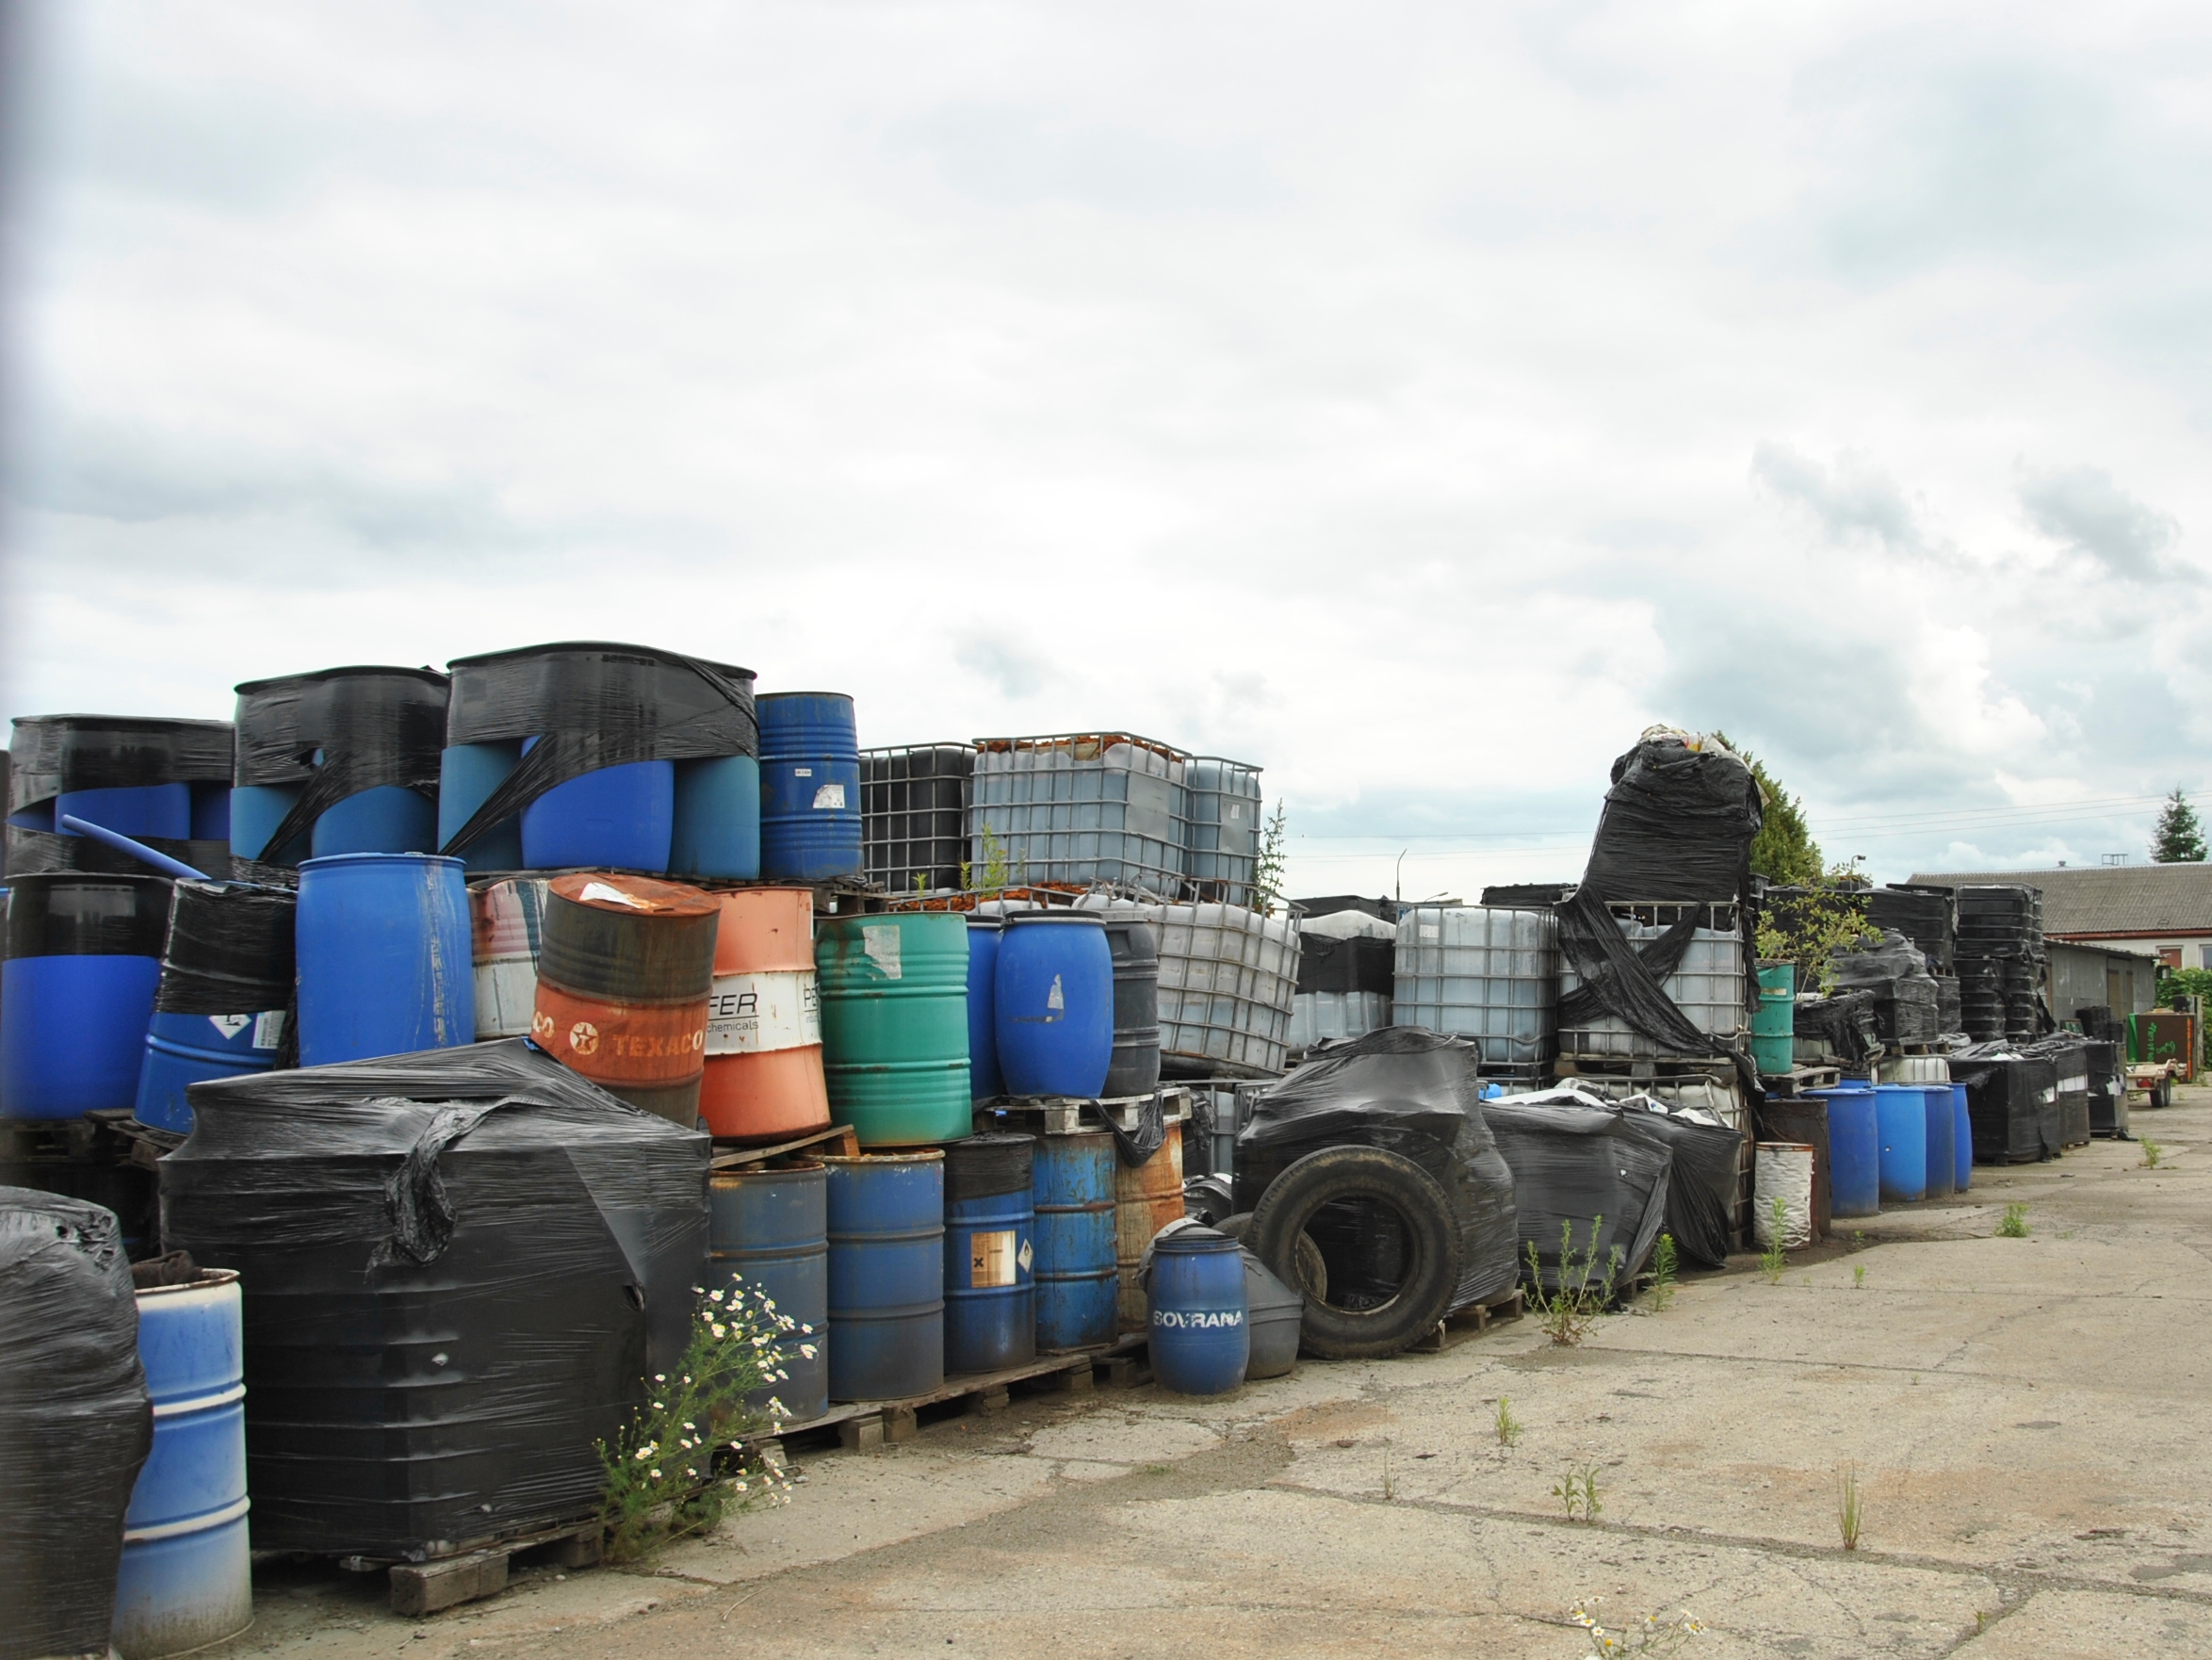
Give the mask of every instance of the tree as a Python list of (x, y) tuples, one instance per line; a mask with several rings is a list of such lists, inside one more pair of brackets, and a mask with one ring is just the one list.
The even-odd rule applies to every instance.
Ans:
[(2155, 830), (2150, 857), (2157, 863), (2205, 862), (2207, 848), (2197, 814), (2182, 789), (2177, 788), (2164, 804)]
[(1820, 848), (1811, 837), (1799, 799), (1788, 794), (1750, 753), (1733, 744), (1723, 732), (1713, 735), (1748, 766), (1764, 795), (1763, 825), (1752, 841), (1749, 856), (1750, 870), (1780, 885), (1808, 887), (1821, 883), (1825, 865)]
[(1279, 798), (1275, 812), (1265, 822), (1257, 853), (1250, 907), (1264, 916), (1272, 916), (1278, 897), (1287, 864), (1287, 829), (1285, 805)]

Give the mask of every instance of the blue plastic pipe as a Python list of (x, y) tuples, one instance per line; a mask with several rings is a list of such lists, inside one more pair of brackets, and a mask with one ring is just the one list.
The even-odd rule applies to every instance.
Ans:
[(203, 881), (212, 880), (203, 872), (124, 836), (71, 815), (63, 814), (59, 820), (63, 826), (141, 860), (168, 876)]

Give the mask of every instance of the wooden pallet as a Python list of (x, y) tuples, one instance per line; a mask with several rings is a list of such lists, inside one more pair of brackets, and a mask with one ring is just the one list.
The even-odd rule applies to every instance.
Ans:
[(394, 1614), (414, 1618), (499, 1594), (508, 1586), (512, 1557), (543, 1549), (550, 1562), (568, 1569), (591, 1568), (602, 1561), (603, 1527), (594, 1518), (469, 1543), (450, 1553), (418, 1562), (396, 1562), (355, 1556), (339, 1558), (340, 1567), (358, 1572), (387, 1571), (390, 1605)]
[(1563, 1079), (1583, 1075), (1645, 1082), (1675, 1082), (1702, 1077), (1727, 1082), (1735, 1080), (1738, 1075), (1734, 1062), (1725, 1057), (1632, 1057), (1606, 1055), (1562, 1054), (1552, 1065), (1553, 1077)]
[(778, 1157), (806, 1150), (832, 1156), (857, 1157), (862, 1152), (854, 1129), (849, 1125), (833, 1127), (809, 1135), (765, 1147), (743, 1147), (719, 1141), (709, 1167), (713, 1170), (734, 1169), (760, 1164)]
[(978, 1415), (992, 1415), (1008, 1408), (1016, 1386), (1068, 1394), (1090, 1391), (1101, 1378), (1110, 1387), (1131, 1387), (1150, 1377), (1141, 1357), (1118, 1343), (1090, 1349), (1040, 1355), (1031, 1362), (996, 1371), (950, 1376), (935, 1391), (895, 1400), (834, 1403), (827, 1412), (807, 1421), (778, 1425), (771, 1434), (781, 1440), (835, 1429), (840, 1444), (848, 1450), (872, 1449), (912, 1439), (919, 1431), (920, 1414), (927, 1408), (953, 1406)]
[(1889, 1040), (1883, 1045), (1883, 1056), (1911, 1057), (1942, 1056), (1949, 1053), (1945, 1046), (1938, 1042)]
[(1841, 1078), (1840, 1068), (1835, 1066), (1808, 1066), (1799, 1065), (1787, 1073), (1762, 1076), (1762, 1085), (1768, 1095), (1795, 1099), (1815, 1090), (1836, 1087)]
[(1151, 1096), (1096, 1099), (1060, 1097), (1003, 1098), (977, 1105), (977, 1119), (1003, 1115), (1009, 1122), (1017, 1122), (1049, 1135), (1063, 1135), (1102, 1128), (1109, 1117), (1126, 1132), (1135, 1132), (1142, 1109), (1156, 1098), (1161, 1101), (1163, 1120), (1169, 1123), (1188, 1122), (1193, 1115), (1194, 1093), (1188, 1086), (1168, 1084)]
[(1507, 1295), (1464, 1309), (1449, 1316), (1410, 1346), (1412, 1353), (1442, 1353), (1484, 1332), (1493, 1324), (1521, 1318), (1526, 1310), (1524, 1290), (1517, 1288)]
[(1486, 1081), (1542, 1082), (1547, 1079), (1552, 1069), (1552, 1062), (1503, 1063), (1478, 1063), (1477, 1077)]

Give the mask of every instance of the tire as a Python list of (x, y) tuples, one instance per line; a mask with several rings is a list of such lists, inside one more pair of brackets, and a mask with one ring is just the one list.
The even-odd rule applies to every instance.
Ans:
[[(1327, 1268), (1319, 1247), (1309, 1236), (1301, 1232), (1296, 1240), (1295, 1278), (1284, 1278), (1284, 1283), (1301, 1291), (1311, 1300), (1326, 1301), (1327, 1294)], [(1246, 1244), (1253, 1212), (1239, 1212), (1214, 1225), (1216, 1230), (1243, 1245)]]
[(1359, 1198), (1385, 1204), (1401, 1217), (1413, 1261), (1397, 1291), (1387, 1302), (1366, 1310), (1342, 1309), (1310, 1294), (1301, 1327), (1302, 1348), (1322, 1359), (1377, 1359), (1399, 1353), (1436, 1326), (1444, 1316), (1460, 1273), (1460, 1234), (1446, 1193), (1432, 1176), (1405, 1157), (1378, 1147), (1345, 1146), (1320, 1149), (1294, 1162), (1272, 1181), (1253, 1212), (1245, 1236), (1256, 1255), (1287, 1284), (1303, 1283), (1295, 1269), (1299, 1245), (1317, 1212), (1333, 1200)]

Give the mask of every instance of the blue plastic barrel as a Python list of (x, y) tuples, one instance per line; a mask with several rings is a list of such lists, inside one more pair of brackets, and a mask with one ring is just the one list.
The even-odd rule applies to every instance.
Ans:
[(1114, 1046), (1114, 966), (1101, 912), (1060, 909), (1019, 912), (1006, 918), (995, 980), (995, 1020), (999, 1066), (1004, 1091), (1010, 1096), (1098, 1097), (1108, 1075)]
[(1877, 1118), (1879, 1136), (1879, 1196), (1882, 1203), (1915, 1202), (1926, 1197), (1927, 1183), (1927, 1098), (1925, 1088), (1916, 1084), (1879, 1084), (1875, 1086)]
[(1949, 1196), (1953, 1192), (1956, 1164), (1955, 1110), (1949, 1083), (1923, 1085), (1927, 1131), (1926, 1139), (1927, 1196), (1931, 1199)]
[[(522, 744), (515, 741), (449, 745), (442, 751), (436, 832), (440, 848), (460, 831), (520, 763)], [(460, 854), (469, 873), (519, 871), (525, 868), (519, 814), (500, 822)]]
[[(646, 760), (599, 768), (554, 787), (521, 810), (521, 846), (526, 868), (539, 870), (581, 867), (617, 869), (661, 874), (668, 870), (674, 834), (675, 764), (666, 760)], [(536, 740), (524, 743), (526, 754)]]
[(66, 837), (78, 835), (61, 825), (63, 816), (71, 816), (135, 838), (158, 838), (183, 840), (191, 838), (193, 826), (192, 789), (188, 783), (179, 782), (165, 785), (96, 789), (61, 792), (54, 799), (54, 829)]
[[(229, 842), (234, 857), (257, 861), (283, 851), (268, 847), (268, 839), (291, 810), (301, 793), (301, 786), (240, 786), (230, 791), (230, 822)], [(206, 872), (218, 876), (223, 872)]]
[(272, 1069), (282, 1042), (284, 1010), (217, 1016), (155, 1012), (148, 1031), (133, 1115), (140, 1124), (188, 1134), (193, 1123), (187, 1092), (192, 1083)]
[(853, 698), (841, 693), (799, 692), (766, 694), (755, 700), (759, 730), (761, 790), (761, 874), (766, 880), (810, 883), (860, 874), (863, 869), (860, 771)]
[(795, 1168), (740, 1170), (713, 1175), (708, 1194), (708, 1228), (712, 1272), (709, 1290), (734, 1285), (767, 1295), (779, 1313), (798, 1323), (775, 1340), (786, 1379), (747, 1395), (756, 1410), (778, 1398), (790, 1416), (784, 1422), (804, 1424), (821, 1417), (827, 1410), (829, 1386), (827, 1173), (823, 1164), (810, 1162)]
[(46, 872), (10, 878), (5, 963), (0, 965), (0, 1099), (9, 1118), (56, 1120), (134, 1106), (169, 911), (170, 882), (155, 876)]
[(1036, 1253), (1034, 1267), (1038, 1347), (1051, 1352), (1112, 1343), (1118, 1332), (1115, 1172), (1118, 1161), (1110, 1131), (1041, 1137), (1033, 1155), (1033, 1184)]
[(1249, 1357), (1249, 1330), (1244, 1260), (1240, 1244), (1210, 1229), (1192, 1227), (1155, 1240), (1147, 1285), (1149, 1356), (1155, 1378), (1162, 1388), (1180, 1394), (1203, 1396), (1228, 1393), (1243, 1385)]
[(732, 757), (675, 763), (674, 824), (668, 870), (670, 876), (752, 880), (760, 876), (760, 765), (752, 756)]
[(991, 1099), (1001, 1093), (1002, 1085), (998, 1063), (995, 1023), (995, 981), (1003, 926), (997, 918), (968, 918), (969, 968), (967, 991), (971, 1094), (974, 1100)]
[(124, 1660), (146, 1660), (218, 1642), (246, 1628), (252, 1617), (244, 1425), (241, 1302), (236, 1274), (205, 1269), (191, 1284), (138, 1290), (138, 1350), (154, 1408), (154, 1442), (134, 1489), (124, 1522), (124, 1544), (117, 1584), (111, 1640)]
[(381, 786), (363, 790), (339, 801), (317, 817), (311, 835), (311, 856), (321, 857), (358, 853), (435, 852), (438, 807), (428, 796), (415, 789), (398, 786)]
[(1973, 1137), (1967, 1090), (1965, 1084), (1954, 1083), (1950, 1087), (1953, 1099), (1955, 1147), (1955, 1191), (1961, 1194), (1970, 1190), (1973, 1160)]
[(947, 1145), (945, 1154), (945, 1369), (951, 1374), (984, 1372), (1027, 1363), (1037, 1351), (1034, 1278), (1033, 1135), (995, 1133), (970, 1137)]
[(940, 1150), (917, 1153), (827, 1159), (829, 1392), (836, 1401), (893, 1400), (926, 1392), (941, 1385), (944, 1374), (944, 1160)]
[(312, 1066), (469, 1044), (475, 1040), (474, 981), (470, 918), (462, 860), (435, 854), (370, 854), (312, 859), (300, 866), (297, 948), (301, 1065)]
[(1828, 1099), (1828, 1111), (1832, 1218), (1867, 1217), (1879, 1213), (1880, 1195), (1880, 1141), (1874, 1088), (1864, 1083), (1848, 1083), (1811, 1092)]

